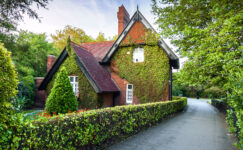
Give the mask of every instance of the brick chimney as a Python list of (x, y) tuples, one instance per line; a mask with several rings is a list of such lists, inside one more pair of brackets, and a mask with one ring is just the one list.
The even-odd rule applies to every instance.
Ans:
[(123, 5), (121, 7), (120, 5), (118, 12), (117, 11), (118, 25), (118, 36), (119, 36), (128, 23), (130, 19), (130, 15), (129, 14)]
[(49, 71), (55, 62), (56, 59), (54, 55), (48, 55), (47, 58), (47, 72), (49, 72)]

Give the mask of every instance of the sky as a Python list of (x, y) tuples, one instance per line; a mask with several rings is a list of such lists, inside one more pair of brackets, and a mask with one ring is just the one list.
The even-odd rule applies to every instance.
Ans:
[[(69, 25), (83, 29), (87, 35), (89, 35), (95, 38), (97, 37), (99, 32), (104, 33), (106, 38), (111, 37), (117, 34), (118, 30), (118, 26), (117, 13), (119, 6), (124, 5), (124, 6), (130, 15), (130, 18), (134, 14), (138, 7), (140, 11), (153, 27), (154, 29), (158, 31), (158, 25), (155, 24), (156, 20), (156, 16), (152, 12), (152, 0), (51, 0), (47, 6), (48, 9), (42, 8), (37, 9), (36, 5), (31, 7), (36, 10), (42, 22), (30, 18), (26, 15), (24, 15), (24, 19), (21, 23), (19, 21), (18, 30), (22, 29), (30, 31), (36, 33), (46, 33), (49, 41), (52, 41), (50, 35), (55, 34), (57, 30), (62, 30), (67, 25)], [(166, 39), (165, 41), (174, 52), (176, 48), (170, 44), (170, 40)], [(184, 63), (184, 60), (180, 61)]]
[[(48, 9), (40, 8), (37, 12), (41, 19), (41, 23), (37, 20), (32, 19), (25, 15), (24, 17), (24, 21), (19, 23), (18, 29), (22, 29), (31, 31), (37, 33), (41, 33), (45, 32), (48, 35), (55, 34), (56, 30), (61, 30), (67, 25), (69, 25), (83, 29), (87, 34), (93, 37), (97, 37), (99, 32), (103, 32), (106, 37), (112, 37), (117, 34), (118, 28), (117, 13), (119, 5), (120, 6), (123, 4), (131, 16), (135, 13), (138, 4), (140, 10), (145, 17), (152, 25), (157, 30), (157, 26), (153, 23), (155, 23), (155, 17), (152, 13), (151, 0), (54, 0), (49, 2)], [(33, 6), (34, 10), (37, 8)]]

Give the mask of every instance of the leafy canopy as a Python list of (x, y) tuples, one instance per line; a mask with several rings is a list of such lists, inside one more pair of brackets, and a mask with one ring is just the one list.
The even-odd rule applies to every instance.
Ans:
[(48, 97), (46, 104), (46, 108), (47, 112), (52, 113), (66, 113), (69, 111), (71, 111), (72, 112), (77, 110), (78, 104), (78, 103), (73, 91), (72, 86), (68, 77), (68, 74), (65, 67), (62, 67), (58, 73), (54, 83), (54, 85), (49, 96)]
[[(161, 30), (161, 34), (171, 39), (174, 44), (178, 46), (178, 50), (182, 56), (188, 57), (189, 61), (186, 62), (183, 72), (185, 75), (185, 82), (187, 81), (194, 85), (198, 83), (209, 85), (219, 85), (221, 88), (227, 82), (229, 71), (227, 66), (231, 66), (236, 65), (229, 70), (240, 70), (240, 59), (242, 55), (242, 48), (241, 44), (242, 38), (242, 24), (243, 16), (242, 3), (240, 0), (230, 1), (221, 0), (215, 1), (204, 1), (200, 0), (194, 1), (177, 0), (173, 1), (163, 0), (159, 1), (153, 0), (153, 11), (158, 17), (157, 23), (158, 23)], [(162, 4), (165, 7), (161, 7)]]
[(39, 17), (35, 10), (34, 10), (29, 6), (33, 6), (31, 5), (36, 4), (37, 8), (41, 7), (46, 8), (47, 3), (48, 5), (48, 0), (1, 0), (0, 3), (0, 31), (3, 32), (7, 32), (11, 30), (15, 30), (16, 29), (17, 21), (19, 21), (23, 20), (23, 14), (27, 14), (30, 17), (35, 19), (39, 19)]
[(99, 42), (107, 41), (107, 39), (105, 37), (104, 33), (100, 32), (99, 31), (98, 37), (97, 35), (96, 41)]
[[(242, 81), (243, 71), (243, 58), (242, 60), (243, 53), (242, 49), (243, 49), (242, 43), (243, 17), (242, 0), (236, 0), (232, 1), (226, 0), (207, 1), (199, 0), (192, 1), (184, 0), (153, 0), (153, 11), (158, 17), (157, 22), (161, 30), (161, 34), (168, 38), (172, 39), (173, 44), (178, 45), (178, 50), (181, 55), (188, 58), (188, 60), (184, 65), (184, 67), (181, 72), (185, 83), (192, 85), (196, 85), (200, 84), (208, 86), (216, 86), (224, 90), (224, 92), (228, 94), (228, 103), (235, 111), (237, 120), (235, 128), (238, 128), (236, 132), (237, 132), (239, 139), (243, 139), (243, 128), (242, 113), (243, 105), (242, 101), (243, 97)], [(241, 140), (240, 144), (243, 148), (243, 141)]]
[(62, 30), (57, 30), (56, 33), (57, 34), (51, 35), (54, 42), (54, 46), (60, 51), (62, 51), (66, 45), (68, 37), (70, 36), (71, 40), (76, 43), (79, 44), (87, 42), (92, 42), (95, 40), (90, 36), (86, 35), (86, 34), (82, 29), (75, 27), (73, 27), (69, 25), (68, 25)]

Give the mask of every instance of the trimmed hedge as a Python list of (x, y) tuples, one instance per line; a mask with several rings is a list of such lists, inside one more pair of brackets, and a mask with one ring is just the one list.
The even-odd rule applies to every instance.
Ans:
[(27, 148), (28, 149), (91, 149), (100, 148), (102, 149), (112, 144), (151, 126), (156, 124), (164, 119), (169, 116), (184, 109), (187, 103), (186, 99), (182, 100), (178, 100), (166, 102), (160, 102), (135, 105), (120, 106), (108, 108), (93, 110), (87, 112), (75, 114), (75, 113), (60, 115), (54, 117), (48, 118), (42, 118), (38, 120), (24, 126), (19, 130), (18, 136), (19, 138), (15, 144), (21, 149)]
[(212, 105), (222, 112), (225, 113), (227, 112), (228, 106), (226, 102), (225, 101), (212, 99), (211, 102)]

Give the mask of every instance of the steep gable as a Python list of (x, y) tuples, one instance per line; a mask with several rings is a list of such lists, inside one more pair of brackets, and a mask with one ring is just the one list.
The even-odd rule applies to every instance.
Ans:
[[(135, 40), (135, 41), (139, 42), (139, 36), (143, 35), (146, 30), (151, 30), (152, 32), (156, 32), (155, 31), (148, 21), (146, 19), (141, 13), (139, 10), (137, 10), (132, 17), (129, 22), (118, 37), (111, 47), (107, 52), (103, 59), (102, 59), (100, 63), (103, 64), (109, 63), (114, 54), (118, 48), (118, 47), (126, 38), (130, 34), (133, 32), (137, 33), (134, 35), (132, 35)], [(174, 69), (179, 69), (179, 59), (174, 53), (168, 46), (164, 41), (162, 38), (158, 41), (158, 44), (166, 53), (170, 60), (171, 64)], [(146, 29), (144, 29), (142, 29), (144, 25), (145, 28)], [(138, 28), (137, 29), (135, 28), (134, 27), (134, 26)]]

